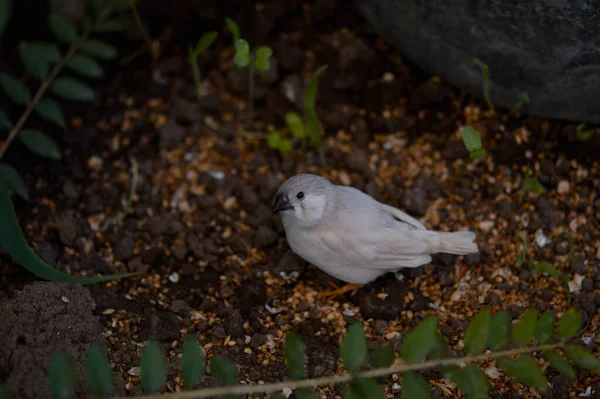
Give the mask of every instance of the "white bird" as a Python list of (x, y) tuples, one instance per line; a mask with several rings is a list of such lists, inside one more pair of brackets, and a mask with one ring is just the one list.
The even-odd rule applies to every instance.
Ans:
[(415, 268), (432, 262), (431, 254), (442, 253), (462, 255), (479, 252), (475, 242), (476, 234), (470, 231), (440, 232), (427, 229), (422, 223), (397, 208), (382, 203), (356, 188), (337, 185), (322, 177), (312, 174), (297, 174), (286, 181), (279, 187), (275, 199), (273, 210), (280, 213), (289, 246), (297, 255), (334, 277), (350, 284), (329, 294), (335, 296), (373, 281), (383, 274), (406, 268)]

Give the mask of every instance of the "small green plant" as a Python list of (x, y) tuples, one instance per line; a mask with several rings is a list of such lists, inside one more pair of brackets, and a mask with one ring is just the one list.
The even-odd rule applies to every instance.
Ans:
[(267, 71), (271, 68), (270, 60), (269, 60), (272, 54), (272, 49), (266, 46), (262, 46), (256, 50), (255, 54), (252, 54), (250, 46), (245, 39), (240, 38), (235, 41), (235, 50), (234, 63), (241, 68), (247, 66), (249, 71), (248, 82), (248, 98), (247, 121), (250, 122), (253, 116), (254, 88), (255, 70), (263, 71)]
[(198, 41), (195, 46), (189, 45), (188, 50), (188, 60), (192, 69), (196, 88), (197, 97), (199, 102), (201, 102), (204, 95), (204, 91), (202, 86), (200, 70), (198, 64), (198, 59), (199, 55), (203, 52), (217, 39), (218, 33), (215, 31), (211, 31), (206, 33), (202, 35)]
[(582, 123), (577, 126), (576, 133), (576, 139), (579, 141), (585, 142), (591, 138), (594, 132), (594, 129), (586, 129), (586, 125)]
[(486, 151), (482, 148), (482, 141), (479, 132), (474, 128), (470, 126), (466, 126), (462, 129), (461, 134), (462, 140), (465, 147), (469, 152), (470, 159), (474, 160), (483, 158), (488, 155)]
[(522, 198), (526, 190), (527, 191), (537, 195), (542, 194), (545, 190), (541, 183), (532, 175), (529, 167), (527, 167), (525, 173), (522, 192), (521, 197)]
[(131, 10), (137, 25), (145, 41), (147, 47), (152, 57), (153, 61), (156, 61), (159, 55), (159, 49), (152, 39), (142, 20), (136, 5), (140, 0), (128, 0), (129, 6)]
[(529, 104), (530, 102), (530, 100), (527, 92), (523, 92), (518, 95), (518, 99), (514, 109), (515, 111), (519, 110), (522, 105), (525, 104)]
[(315, 148), (319, 149), (320, 156), (322, 164), (325, 164), (324, 154), (322, 144), (322, 128), (316, 112), (316, 97), (318, 86), (318, 81), (320, 77), (327, 69), (329, 65), (323, 65), (317, 69), (317, 70), (311, 79), (305, 95), (304, 104), (305, 132), (311, 143)]
[[(574, 308), (567, 309), (557, 323), (554, 312), (548, 310), (539, 317), (537, 309), (527, 308), (513, 327), (508, 311), (502, 310), (493, 315), (491, 308), (485, 308), (472, 319), (464, 334), (464, 348), (466, 356), (458, 358), (448, 357), (449, 347), (438, 328), (438, 318), (433, 315), (428, 316), (404, 337), (400, 350), (403, 362), (395, 364), (396, 354), (389, 342), (369, 351), (365, 334), (360, 322), (349, 325), (341, 341), (339, 352), (346, 374), (306, 379), (306, 349), (299, 335), (292, 331), (286, 337), (283, 347), (284, 355), (290, 379), (286, 381), (257, 385), (238, 384), (238, 370), (234, 362), (222, 356), (215, 356), (209, 359), (210, 372), (224, 386), (198, 390), (193, 390), (203, 377), (206, 362), (195, 336), (189, 334), (183, 346), (180, 373), (184, 383), (183, 393), (173, 392), (163, 396), (175, 398), (191, 397), (200, 398), (269, 393), (276, 393), (272, 398), (286, 397), (279, 393), (285, 388), (294, 390), (299, 399), (319, 398), (313, 388), (321, 385), (347, 383), (343, 398), (385, 399), (385, 392), (375, 378), (396, 373), (402, 375), (403, 397), (413, 399), (430, 399), (428, 384), (418, 371), (439, 368), (445, 378), (455, 383), (468, 399), (487, 399), (491, 393), (487, 376), (476, 362), (494, 360), (497, 366), (524, 385), (535, 388), (539, 393), (548, 392), (549, 387), (542, 369), (529, 353), (535, 352), (563, 374), (572, 379), (576, 379), (576, 372), (571, 363), (588, 370), (600, 372), (600, 360), (587, 348), (570, 342), (582, 328), (582, 315)], [(143, 349), (140, 364), (142, 388), (150, 393), (164, 390), (168, 373), (168, 364), (157, 341), (149, 341)], [(85, 372), (88, 385), (97, 397), (107, 397), (112, 391), (113, 381), (107, 357), (93, 345), (87, 351)], [(54, 397), (67, 399), (73, 396), (76, 383), (76, 378), (71, 360), (63, 351), (55, 354), (49, 365), (50, 388)], [(362, 371), (369, 357), (375, 368), (367, 371)], [(536, 345), (527, 346), (533, 339)]]
[(240, 38), (240, 29), (237, 23), (232, 19), (228, 17), (225, 19), (225, 23), (228, 29), (231, 33), (233, 38), (233, 43), (235, 44)]
[(480, 67), (483, 79), (483, 93), (487, 104), (491, 112), (494, 112), (494, 108), (490, 98), (489, 89), (489, 78), (490, 74), (488, 65), (479, 59), (474, 57), (473, 61), (476, 65)]

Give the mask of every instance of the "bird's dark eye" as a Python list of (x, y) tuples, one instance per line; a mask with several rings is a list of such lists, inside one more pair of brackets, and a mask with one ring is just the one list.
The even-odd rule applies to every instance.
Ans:
[(296, 195), (297, 199), (303, 199), (304, 197), (304, 193), (302, 192), (300, 192)]

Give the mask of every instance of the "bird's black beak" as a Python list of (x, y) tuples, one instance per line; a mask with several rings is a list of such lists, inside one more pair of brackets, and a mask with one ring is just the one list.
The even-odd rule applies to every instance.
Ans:
[(288, 210), (292, 210), (293, 206), (285, 199), (284, 195), (280, 193), (276, 195), (275, 202), (273, 208), (273, 212), (278, 212)]

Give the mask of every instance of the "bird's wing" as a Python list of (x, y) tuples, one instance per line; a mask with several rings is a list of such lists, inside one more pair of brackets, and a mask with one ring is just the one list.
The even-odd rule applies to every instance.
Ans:
[(384, 213), (388, 213), (395, 219), (406, 224), (410, 227), (417, 229), (427, 230), (427, 228), (420, 222), (406, 213), (394, 207), (381, 203), (379, 203), (381, 209)]

